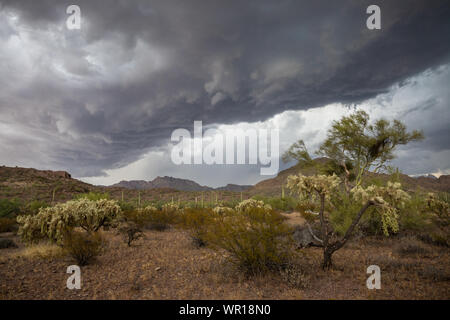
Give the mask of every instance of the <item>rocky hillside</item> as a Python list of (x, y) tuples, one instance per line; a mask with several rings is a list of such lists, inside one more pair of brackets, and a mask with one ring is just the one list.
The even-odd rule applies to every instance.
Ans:
[(207, 186), (203, 186), (191, 180), (185, 179), (176, 178), (167, 176), (162, 177), (158, 177), (151, 181), (137, 180), (126, 181), (122, 181), (118, 183), (111, 186), (112, 187), (119, 187), (128, 189), (141, 190), (145, 190), (163, 188), (168, 188), (181, 191), (211, 191), (215, 190), (220, 191), (228, 191), (239, 192), (246, 191), (254, 186), (249, 185), (245, 185), (227, 184), (226, 186), (215, 188), (215, 189)]
[(225, 186), (216, 188), (215, 190), (221, 191), (225, 191), (242, 192), (246, 191), (254, 187), (251, 185), (240, 185), (232, 184), (228, 184)]
[(137, 180), (127, 181), (123, 181), (111, 186), (114, 187), (121, 187), (129, 189), (143, 190), (163, 188), (170, 188), (175, 190), (186, 191), (203, 191), (214, 190), (211, 188), (206, 186), (202, 186), (192, 180), (176, 178), (167, 176), (162, 177), (158, 176), (154, 180), (150, 181)]
[[(72, 199), (79, 194), (91, 192), (107, 193), (114, 199), (137, 203), (139, 198), (142, 204), (148, 201), (178, 201), (193, 201), (203, 195), (208, 202), (211, 196), (204, 191), (214, 190), (208, 187), (203, 187), (193, 181), (168, 177), (159, 177), (154, 180), (150, 184), (152, 188), (148, 189), (149, 183), (145, 181), (136, 181), (124, 182), (118, 185), (109, 187), (103, 186), (95, 186), (73, 178), (69, 173), (62, 171), (39, 170), (31, 168), (10, 167), (0, 166), (0, 199), (6, 198), (11, 199), (15, 198), (26, 202), (34, 200), (44, 201), (48, 203), (66, 201)], [(220, 200), (225, 200), (238, 199), (241, 193), (223, 190), (216, 193)], [(180, 188), (184, 189), (183, 191), (177, 190), (174, 188)]]
[(61, 200), (70, 199), (75, 194), (99, 190), (99, 188), (72, 178), (70, 174), (64, 171), (39, 170), (31, 168), (12, 167), (0, 166), (0, 198), (17, 198), (27, 200), (44, 200), (50, 202), (54, 196)]

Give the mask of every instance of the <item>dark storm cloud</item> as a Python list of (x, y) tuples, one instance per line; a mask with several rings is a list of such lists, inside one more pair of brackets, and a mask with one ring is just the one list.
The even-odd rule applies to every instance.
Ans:
[[(173, 129), (181, 127), (191, 129), (194, 120), (202, 120), (206, 124), (262, 120), (286, 110), (297, 110), (320, 106), (333, 102), (356, 103), (386, 92), (390, 86), (422, 71), (449, 62), (450, 8), (447, 1), (377, 1), (382, 13), (382, 30), (366, 29), (366, 9), (373, 1), (74, 1), (1, 1), (0, 41), (9, 44), (2, 47), (0, 110), (2, 120), (11, 127), (39, 137), (32, 152), (47, 155), (48, 164), (69, 170), (77, 176), (101, 175), (104, 169), (120, 167), (137, 159), (148, 150), (166, 144)], [(80, 31), (65, 30), (66, 7), (74, 3), (79, 4), (82, 12), (82, 27)], [(13, 149), (11, 133), (0, 131), (0, 139), (6, 151)], [(27, 153), (14, 154), (1, 156), (10, 162)], [(25, 41), (29, 46), (20, 46), (21, 41)]]

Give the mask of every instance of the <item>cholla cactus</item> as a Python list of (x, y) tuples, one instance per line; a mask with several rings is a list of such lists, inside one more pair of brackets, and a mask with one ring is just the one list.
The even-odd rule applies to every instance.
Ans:
[(146, 206), (148, 207), (141, 208), (137, 208), (136, 211), (138, 215), (144, 218), (157, 211), (158, 211), (158, 209), (152, 206)]
[(441, 200), (436, 194), (432, 193), (428, 193), (427, 196), (427, 204), (428, 208), (440, 218), (448, 218), (450, 214), (449, 210), (449, 206), (448, 202)]
[(325, 197), (330, 196), (331, 193), (337, 190), (341, 182), (339, 178), (334, 173), (332, 176), (320, 175), (311, 176), (297, 175), (292, 175), (288, 177), (287, 182), (287, 187), (292, 191), (304, 196), (312, 195), (313, 197), (317, 194), (325, 196)]
[(39, 238), (45, 237), (58, 243), (62, 243), (63, 237), (71, 228), (80, 227), (89, 232), (94, 232), (104, 225), (108, 224), (120, 214), (120, 208), (117, 202), (114, 200), (100, 199), (102, 200), (92, 201), (85, 198), (80, 199), (66, 202), (67, 203), (58, 204), (53, 207), (41, 208), (38, 214), (33, 216), (17, 216), (17, 222), (21, 225), (18, 233), (25, 242), (32, 242)]
[(239, 203), (235, 208), (236, 211), (239, 212), (246, 212), (251, 209), (254, 208), (262, 208), (268, 211), (272, 210), (272, 208), (270, 205), (266, 204), (265, 205), (263, 201), (261, 201), (253, 199), (248, 199)]
[(162, 211), (168, 212), (169, 211), (175, 212), (182, 211), (177, 203), (167, 203), (162, 206)]
[(394, 232), (398, 232), (399, 228), (397, 220), (398, 216), (397, 212), (399, 207), (404, 207), (406, 201), (407, 201), (411, 198), (406, 192), (401, 189), (401, 184), (397, 182), (388, 182), (386, 187), (383, 187), (372, 185), (364, 189), (360, 186), (354, 187), (351, 191), (351, 193), (356, 200), (360, 200), (364, 202), (371, 201), (377, 208), (381, 215), (383, 231), (385, 235), (389, 235), (389, 228)]
[(231, 208), (222, 206), (218, 206), (214, 208), (213, 207), (213, 212), (220, 215), (224, 215), (236, 212)]

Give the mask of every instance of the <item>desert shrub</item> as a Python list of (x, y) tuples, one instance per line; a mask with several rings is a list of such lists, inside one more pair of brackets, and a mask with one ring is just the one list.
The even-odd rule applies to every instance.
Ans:
[(214, 210), (208, 209), (185, 209), (181, 217), (180, 225), (183, 229), (187, 230), (190, 235), (192, 239), (194, 244), (199, 247), (206, 245), (207, 241), (207, 236), (210, 225), (214, 222), (214, 218), (217, 214)]
[(235, 208), (236, 212), (244, 213), (249, 212), (256, 208), (257, 209), (263, 209), (263, 211), (267, 211), (268, 212), (272, 210), (272, 208), (270, 205), (266, 205), (263, 201), (252, 199), (248, 199), (239, 203)]
[(16, 221), (14, 218), (0, 218), (0, 233), (7, 232), (16, 232), (18, 228)]
[(21, 213), (21, 204), (19, 200), (15, 199), (0, 199), (0, 218), (12, 218)]
[(405, 207), (400, 209), (399, 217), (399, 221), (400, 229), (406, 231), (414, 231), (416, 232), (428, 230), (430, 229), (431, 217), (426, 207), (426, 199), (419, 193), (412, 195), (410, 200), (406, 203)]
[(131, 212), (135, 210), (136, 210), (136, 205), (133, 203), (122, 201), (120, 201), (119, 204), (120, 207), (122, 212)]
[(80, 198), (82, 199), (69, 201), (65, 203), (55, 205), (55, 207), (41, 208), (38, 214), (33, 216), (18, 216), (17, 221), (20, 225), (18, 233), (25, 242), (35, 242), (43, 238), (47, 238), (53, 242), (61, 243), (66, 233), (78, 226), (88, 232), (93, 232), (97, 231), (104, 226), (110, 225), (113, 221), (120, 213), (120, 208), (116, 201), (103, 199), (102, 200), (92, 201), (85, 198)]
[(72, 258), (75, 259), (78, 265), (82, 266), (86, 265), (90, 263), (100, 254), (104, 244), (103, 238), (99, 232), (82, 232), (72, 231), (65, 234), (64, 240), (63, 247)]
[(422, 242), (413, 237), (406, 237), (400, 240), (400, 242), (396, 244), (395, 249), (395, 251), (399, 254), (403, 256), (414, 255), (423, 255), (429, 253), (429, 251)]
[(158, 210), (157, 208), (150, 206), (144, 208), (140, 208), (135, 211), (141, 216), (144, 221), (145, 227), (151, 230), (163, 231), (170, 227), (171, 224), (177, 223), (180, 217), (181, 210), (179, 208), (176, 204), (170, 204), (170, 203), (163, 206), (162, 210)]
[(128, 246), (131, 246), (132, 243), (142, 237), (143, 237), (143, 228), (146, 222), (146, 215), (141, 212), (143, 211), (126, 211), (122, 213), (122, 219), (121, 223), (119, 227), (119, 232), (123, 235), (124, 239)]
[(223, 249), (230, 254), (231, 261), (240, 267), (248, 274), (255, 274), (265, 272), (269, 270), (279, 270), (280, 266), (285, 265), (289, 260), (293, 248), (293, 244), (290, 234), (290, 229), (281, 216), (273, 211), (268, 211), (263, 207), (254, 207), (241, 212), (217, 217), (212, 225), (208, 235), (207, 240), (213, 247)]

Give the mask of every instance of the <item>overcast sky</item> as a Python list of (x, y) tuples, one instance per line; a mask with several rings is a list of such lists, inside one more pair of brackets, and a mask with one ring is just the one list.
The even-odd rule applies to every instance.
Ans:
[[(423, 129), (426, 139), (399, 149), (394, 164), (407, 174), (450, 173), (450, 95), (450, 6), (448, 1), (212, 1), (111, 1), (38, 1), (0, 1), (0, 164), (69, 171), (75, 177), (97, 184), (110, 184), (123, 180), (140, 179), (149, 180), (159, 175), (193, 179), (202, 184), (216, 186), (229, 183), (252, 184), (268, 177), (260, 175), (259, 166), (243, 165), (212, 166), (174, 165), (170, 160), (171, 134), (176, 127), (192, 130), (194, 120), (201, 120), (205, 126), (222, 129), (239, 128), (279, 128), (282, 153), (296, 139), (304, 139), (308, 148), (313, 152), (325, 136), (331, 121), (351, 112), (352, 108), (363, 108), (374, 118), (401, 119), (411, 129)], [(71, 3), (81, 7), (81, 30), (68, 30), (66, 9)], [(381, 7), (381, 30), (368, 30), (366, 9), (372, 3)]]

